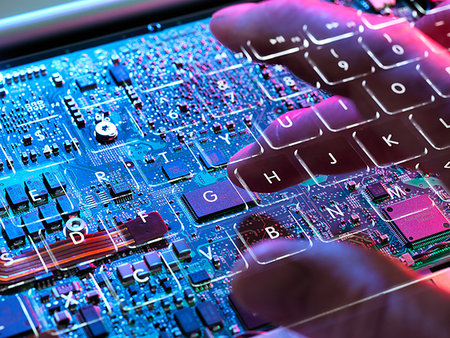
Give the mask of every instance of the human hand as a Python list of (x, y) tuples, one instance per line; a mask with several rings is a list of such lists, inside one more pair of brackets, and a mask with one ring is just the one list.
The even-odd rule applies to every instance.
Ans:
[[(238, 52), (242, 46), (249, 50), (248, 40), (259, 56), (276, 55), (265, 62), (285, 64), (293, 73), (312, 84), (319, 82), (321, 87), (337, 95), (311, 108), (292, 111), (280, 117), (281, 121), (293, 121), (288, 129), (276, 121), (268, 127), (258, 141), (264, 148), (264, 154), (252, 157), (260, 148), (255, 144), (247, 146), (232, 158), (227, 172), (234, 183), (256, 191), (267, 192), (277, 191), (310, 178), (309, 173), (299, 164), (299, 158), (308, 160), (307, 164), (313, 174), (341, 174), (362, 169), (367, 165), (385, 165), (393, 162), (434, 172), (441, 171), (441, 178), (450, 186), (449, 175), (442, 170), (448, 161), (450, 130), (440, 120), (450, 124), (449, 99), (450, 83), (446, 69), (450, 64), (450, 57), (445, 49), (450, 47), (448, 36), (442, 29), (448, 29), (448, 25), (434, 25), (438, 21), (448, 22), (449, 10), (419, 20), (414, 29), (404, 22), (379, 31), (365, 28), (363, 39), (367, 46), (372, 46), (383, 67), (375, 63), (376, 72), (371, 73), (374, 60), (357, 41), (347, 43), (353, 38), (333, 41), (333, 47), (345, 56), (348, 68), (357, 77), (348, 80), (342, 73), (338, 61), (333, 59), (328, 44), (321, 45), (321, 52), (312, 44), (301, 52), (283, 53), (299, 46), (289, 41), (307, 24), (307, 30), (320, 37), (325, 23), (334, 22), (345, 23), (351, 21), (360, 22), (360, 18), (354, 10), (316, 1), (284, 1), (234, 6), (215, 15), (211, 23), (211, 30), (224, 45)], [(266, 265), (258, 265), (248, 256), (249, 269), (236, 277), (233, 284), (233, 292), (247, 307), (273, 322), (312, 336), (336, 337), (363, 336), (383, 337), (414, 336), (448, 336), (450, 329), (447, 319), (450, 312), (450, 296), (424, 283), (417, 283), (299, 325), (303, 320), (413, 281), (417, 276), (386, 257), (343, 244), (315, 245), (306, 252)], [(292, 241), (269, 241), (252, 248), (253, 254), (266, 256), (261, 261), (271, 260), (297, 250), (302, 245)], [(387, 30), (391, 39), (403, 49), (402, 59), (409, 61), (397, 67), (392, 66), (399, 62), (383, 42), (383, 34)], [(418, 63), (441, 94), (428, 88), (426, 93), (434, 97), (434, 102), (424, 102), (425, 79), (415, 68)], [(385, 90), (393, 85), (393, 79), (408, 87), (405, 96)], [(317, 115), (328, 124), (323, 135), (312, 141), (300, 142), (315, 137), (318, 124)], [(401, 146), (384, 141), (377, 130), (392, 131), (393, 136), (387, 140), (401, 141)], [(356, 136), (364, 135), (365, 154), (353, 150), (359, 146), (353, 133), (356, 128)], [(269, 39), (282, 35), (289, 42), (283, 46), (270, 44)], [(363, 15), (372, 24), (381, 25), (389, 20)], [(366, 131), (364, 123), (376, 118), (375, 127)], [(424, 143), (418, 131), (434, 136)], [(268, 181), (263, 174), (273, 175), (274, 171), (280, 179)], [(330, 165), (329, 153), (333, 154), (339, 165)], [(416, 125), (407, 125), (411, 113)], [(401, 139), (401, 134), (415, 137)], [(386, 152), (386, 145), (393, 148), (391, 152)], [(366, 88), (377, 94), (371, 96)], [(428, 49), (428, 57), (422, 58)], [(318, 73), (310, 62), (317, 66)], [(367, 72), (362, 78), (357, 75)], [(255, 53), (249, 53), (256, 59)]]
[[(277, 191), (311, 178), (299, 161), (300, 157), (313, 174), (335, 175), (360, 170), (368, 166), (396, 163), (430, 172), (440, 172), (442, 181), (450, 187), (450, 169), (445, 169), (450, 152), (450, 115), (449, 104), (450, 86), (449, 75), (450, 55), (446, 50), (450, 45), (450, 38), (441, 30), (448, 30), (450, 10), (441, 11), (420, 20), (416, 26), (423, 29), (425, 33), (405, 22), (367, 14), (358, 15), (355, 10), (314, 0), (296, 1), (285, 0), (233, 6), (215, 14), (211, 23), (212, 33), (228, 48), (238, 52), (244, 46), (256, 60), (255, 50), (259, 56), (276, 55), (265, 62), (284, 64), (298, 77), (312, 84), (317, 84), (336, 95), (311, 108), (287, 112), (269, 126), (258, 140), (259, 144), (253, 143), (233, 156), (228, 167), (229, 176), (235, 184), (242, 186), (244, 181), (250, 190), (265, 192)], [(326, 23), (337, 22), (343, 30), (342, 34), (359, 32), (353, 36), (329, 42)], [(311, 42), (303, 49), (303, 43), (292, 42), (290, 38), (310, 34), (326, 44), (316, 46)], [(272, 45), (269, 40), (279, 36), (285, 37), (286, 43)], [(356, 28), (346, 29), (347, 22), (354, 22), (356, 27), (365, 27), (362, 33)], [(260, 144), (265, 149), (261, 155), (251, 156), (260, 153)], [(434, 88), (425, 81), (424, 76), (428, 77)], [(432, 22), (445, 22), (435, 27)], [(324, 134), (316, 138), (320, 129)], [(415, 69), (420, 65), (420, 72)]]

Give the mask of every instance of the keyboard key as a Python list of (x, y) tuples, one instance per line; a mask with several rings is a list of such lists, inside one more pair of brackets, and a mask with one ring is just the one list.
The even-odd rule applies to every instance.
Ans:
[(233, 184), (228, 181), (224, 181), (222, 182), (192, 191), (186, 193), (182, 195), (182, 199), (186, 204), (197, 222), (203, 222), (209, 219), (217, 218), (222, 216), (225, 214), (236, 212), (255, 205), (255, 200), (258, 200), (258, 195), (252, 193), (252, 197), (246, 190), (233, 186)]
[(446, 106), (444, 103), (440, 108), (425, 109), (413, 113), (410, 117), (411, 121), (432, 146), (438, 150), (442, 150), (450, 147), (450, 110), (447, 108), (450, 104), (448, 101)]
[(363, 81), (363, 86), (373, 99), (383, 110), (386, 114), (394, 114), (406, 111), (429, 104), (435, 100), (434, 92), (430, 86), (425, 81), (418, 77), (415, 67), (411, 65), (397, 68), (389, 71), (389, 79), (386, 72), (379, 72), (374, 74)]
[(294, 153), (305, 168), (311, 175), (313, 177), (319, 174), (330, 175), (336, 175), (348, 173), (364, 169), (368, 169), (368, 166), (360, 156), (354, 149), (352, 145), (342, 136), (332, 137), (325, 141), (321, 140), (317, 142), (309, 142), (303, 145), (299, 145)]
[(427, 150), (424, 143), (416, 131), (409, 124), (399, 119), (392, 119), (392, 120), (380, 123), (370, 124), (352, 134), (361, 147), (377, 166), (384, 166), (392, 163), (396, 164), (420, 157), (426, 154)]
[(398, 24), (407, 22), (408, 21), (404, 18), (400, 18), (392, 16), (378, 15), (376, 15), (368, 14), (360, 11), (361, 21), (365, 26), (371, 30), (375, 30), (384, 29), (387, 27), (390, 27)]
[(341, 130), (352, 128), (359, 125), (373, 121), (379, 118), (380, 114), (376, 110), (377, 106), (373, 103), (374, 107), (373, 109), (367, 105), (363, 111), (359, 111), (351, 100), (338, 96), (334, 96), (318, 104), (311, 107), (316, 113), (323, 123), (330, 131), (334, 132), (343, 131)]
[(368, 31), (362, 34), (358, 40), (361, 45), (380, 68), (387, 69), (413, 62), (427, 57), (429, 50), (427, 46), (419, 37), (419, 33), (412, 29), (409, 23), (405, 23), (385, 28), (377, 34), (372, 31)]
[(430, 63), (424, 62), (417, 67), (418, 71), (435, 91), (441, 96), (445, 98), (450, 97), (450, 65), (443, 63)]
[[(302, 229), (292, 215), (285, 209), (267, 210), (263, 213), (260, 213), (252, 215), (246, 218), (235, 227), (238, 236), (244, 245), (238, 245), (242, 251), (249, 250), (259, 263), (266, 264), (278, 259), (293, 255), (308, 249), (311, 244), (307, 239)], [(295, 251), (283, 253), (283, 257), (272, 257), (269, 259), (266, 257), (256, 255), (251, 247), (260, 242), (274, 240), (279, 238), (294, 239), (301, 239), (305, 240), (298, 243), (303, 245), (296, 248)], [(276, 214), (276, 218), (270, 215)]]
[[(314, 44), (318, 45), (322, 45), (339, 40), (348, 38), (360, 33), (360, 28), (361, 22), (356, 18), (353, 20), (347, 20), (348, 16), (346, 14), (344, 18), (340, 18), (340, 11), (338, 11), (333, 21), (326, 22), (322, 25), (305, 25), (303, 29), (308, 37)], [(319, 17), (322, 13), (318, 13)]]
[[(445, 201), (450, 202), (450, 153), (448, 150), (443, 152), (439, 152), (435, 155), (427, 158), (423, 161), (419, 163), (418, 169), (426, 173), (437, 174), (439, 179), (443, 184), (443, 188), (447, 191), (445, 192), (439, 191), (438, 194), (441, 199)], [(433, 185), (432, 187), (436, 192), (436, 189)]]
[(279, 191), (301, 182), (310, 178), (310, 176), (300, 164), (293, 154), (293, 149), (287, 148), (286, 151), (280, 150), (274, 154), (262, 156), (246, 162), (242, 162), (238, 167), (234, 169), (233, 174), (239, 181), (243, 182), (249, 190), (261, 192), (272, 192)]
[(361, 52), (355, 60), (355, 53), (360, 50), (362, 51), (361, 47), (355, 39), (344, 39), (346, 40), (336, 41), (329, 45), (312, 48), (305, 54), (306, 59), (322, 79), (329, 85), (334, 85), (361, 77), (375, 71), (374, 63), (369, 56)]
[[(281, 35), (271, 37), (264, 46), (262, 45), (258, 46), (258, 48), (255, 48), (251, 41), (247, 41), (247, 45), (246, 47), (253, 55), (256, 59), (265, 62), (283, 56), (292, 54), (297, 53), (302, 50), (309, 46), (309, 42), (300, 34), (293, 36), (289, 37)], [(266, 51), (271, 50), (269, 51), (278, 50), (273, 53), (261, 52), (262, 48)]]
[(322, 135), (323, 134), (320, 121), (316, 114), (312, 111), (296, 110), (278, 117), (262, 134), (262, 135), (272, 149), (280, 149), (314, 139)]

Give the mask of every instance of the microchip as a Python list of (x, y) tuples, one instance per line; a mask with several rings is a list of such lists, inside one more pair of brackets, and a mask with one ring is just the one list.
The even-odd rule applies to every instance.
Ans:
[(189, 208), (194, 217), (197, 222), (202, 222), (210, 219), (219, 217), (225, 214), (232, 213), (237, 211), (244, 210), (246, 206), (254, 206), (255, 202), (254, 199), (258, 199), (258, 195), (254, 194), (253, 199), (246, 190), (234, 186), (228, 181), (224, 181), (219, 183), (218, 183), (185, 193), (182, 198)]
[(45, 230), (41, 220), (40, 219), (37, 211), (33, 209), (33, 211), (21, 217), (25, 232), (34, 240), (32, 241), (37, 241), (41, 240), (40, 235), (45, 236)]
[(22, 211), (27, 209), (28, 207), (29, 201), (22, 186), (18, 184), (7, 187), (5, 190), (6, 192), (6, 198), (9, 204), (13, 210), (18, 211)]
[(97, 84), (95, 80), (92, 76), (88, 75), (80, 77), (77, 80), (76, 78), (76, 83), (78, 87), (81, 91), (85, 91), (97, 88)]
[(117, 273), (120, 279), (123, 283), (128, 283), (132, 281), (133, 281), (133, 271), (131, 267), (128, 263), (126, 263), (117, 267)]
[(40, 217), (43, 223), (47, 230), (51, 231), (55, 231), (60, 229), (62, 223), (62, 219), (56, 207), (55, 203), (48, 203), (50, 204), (40, 206), (39, 209)]
[(89, 306), (82, 307), (79, 311), (81, 317), (86, 325), (84, 328), (86, 332), (88, 337), (92, 338), (96, 338), (107, 337), (109, 332), (106, 326), (100, 313), (99, 307), (92, 305), (87, 305)]
[(47, 191), (43, 182), (39, 180), (35, 179), (30, 179), (26, 181), (25, 182), (25, 190), (29, 198), (33, 205), (37, 206), (48, 202), (48, 191)]
[(138, 277), (142, 279), (147, 277), (150, 275), (150, 271), (145, 262), (143, 261), (139, 261), (135, 263), (133, 263), (133, 269)]
[(224, 166), (228, 163), (228, 160), (224, 153), (219, 149), (214, 149), (205, 152), (200, 155), (199, 157), (201, 161), (208, 170), (220, 168)]
[(162, 170), (165, 175), (169, 181), (174, 181), (189, 177), (190, 177), (190, 173), (188, 168), (184, 163), (184, 162), (180, 160), (178, 160), (171, 162), (167, 163), (162, 166)]
[(21, 228), (18, 224), (12, 223), (14, 222), (10, 219), (6, 219), (2, 221), (3, 223), (2, 231), (3, 235), (7, 242), (10, 247), (16, 247), (21, 246), (25, 244), (25, 234), (22, 227)]
[(79, 282), (73, 281), (75, 282), (72, 282), (56, 286), (54, 290), (55, 294), (56, 292), (57, 297), (60, 297), (60, 295), (66, 295), (70, 293), (71, 292), (77, 293), (81, 291), (82, 290), (81, 286)]
[(109, 71), (113, 79), (118, 86), (129, 85), (132, 83), (131, 80), (129, 73), (126, 69), (126, 68), (120, 65), (109, 67)]
[(65, 193), (66, 185), (65, 181), (52, 172), (45, 172), (43, 175), (43, 181), (49, 193), (53, 195), (53, 196), (57, 196)]
[(389, 194), (385, 187), (381, 183), (377, 182), (369, 185), (366, 188), (366, 190), (373, 202), (379, 202), (389, 198)]
[(36, 315), (28, 300), (25, 296), (5, 296), (0, 303), (0, 337), (24, 337), (33, 335), (33, 326), (39, 329), (40, 325), (37, 320)]
[(174, 313), (174, 318), (183, 334), (188, 337), (199, 337), (201, 334), (201, 323), (197, 316), (192, 308), (185, 308), (178, 311)]
[(77, 204), (74, 199), (70, 199), (66, 196), (61, 196), (57, 198), (57, 207), (62, 217), (66, 220), (70, 218), (71, 217), (78, 217), (80, 213), (80, 210)]
[(391, 205), (383, 209), (384, 213), (391, 219), (390, 224), (394, 231), (406, 246), (415, 249), (436, 242), (444, 240), (450, 236), (450, 221), (433, 202), (428, 195), (421, 195)]
[(132, 196), (132, 193), (130, 187), (124, 182), (119, 182), (121, 183), (116, 183), (111, 185), (110, 189), (110, 193), (113, 198), (114, 198), (116, 202), (121, 202), (125, 200), (129, 200)]
[(196, 311), (204, 325), (214, 332), (215, 331), (220, 331), (223, 327), (223, 319), (216, 307), (211, 301), (206, 301), (196, 306)]
[(188, 274), (189, 279), (192, 285), (195, 286), (199, 286), (200, 284), (204, 284), (209, 282), (211, 281), (211, 277), (206, 270), (202, 269)]
[(178, 262), (178, 260), (174, 253), (171, 251), (166, 251), (161, 253), (161, 260), (163, 261), (164, 265), (168, 271), (172, 270), (173, 271), (178, 271), (180, 268)]
[(249, 330), (252, 330), (257, 329), (269, 324), (267, 321), (259, 317), (255, 314), (248, 311), (241, 306), (236, 300), (233, 294), (230, 294), (228, 297), (231, 304), (233, 308), (236, 312), (243, 325)]
[(157, 253), (153, 251), (146, 254), (143, 257), (146, 264), (152, 273), (153, 272), (160, 272), (162, 269), (162, 263), (160, 258)]
[(182, 240), (175, 241), (173, 244), (173, 249), (175, 253), (180, 260), (186, 260), (191, 258), (191, 250), (188, 245), (185, 239), (180, 239)]
[(125, 223), (125, 225), (134, 240), (136, 245), (139, 245), (156, 238), (163, 236), (168, 230), (167, 226), (159, 213), (155, 211), (150, 213), (141, 215), (134, 219)]

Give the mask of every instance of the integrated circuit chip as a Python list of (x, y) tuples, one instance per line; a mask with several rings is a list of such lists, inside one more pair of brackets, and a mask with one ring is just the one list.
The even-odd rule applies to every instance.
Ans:
[(4, 298), (0, 303), (0, 327), (2, 328), (0, 331), (0, 337), (25, 337), (33, 334), (33, 330), (37, 330), (40, 326), (35, 313), (28, 300), (25, 296), (9, 296)]
[(201, 303), (196, 307), (196, 311), (202, 321), (206, 327), (213, 331), (220, 331), (223, 327), (223, 319), (216, 307), (211, 301), (208, 301)]
[(418, 248), (446, 238), (450, 237), (450, 222), (437, 206), (433, 202), (428, 195), (421, 195), (391, 205), (383, 209), (384, 213), (391, 219), (390, 224), (394, 231), (406, 246), (414, 248)]
[(192, 308), (185, 308), (178, 311), (174, 314), (174, 318), (183, 334), (188, 337), (197, 337), (201, 335), (201, 325), (200, 321)]
[(196, 271), (188, 274), (189, 279), (192, 285), (196, 286), (200, 284), (209, 283), (207, 282), (211, 281), (211, 277), (206, 270), (202, 269), (203, 270)]
[(219, 217), (225, 214), (243, 210), (247, 206), (254, 206), (258, 197), (255, 193), (252, 198), (246, 190), (234, 186), (228, 181), (224, 181), (203, 188), (185, 193), (182, 197), (185, 203), (186, 203), (197, 222), (202, 222), (209, 219)]
[(167, 163), (162, 166), (162, 170), (165, 175), (169, 181), (176, 181), (190, 176), (190, 173), (188, 168), (184, 162), (180, 160), (178, 160), (171, 162)]
[(121, 86), (125, 85), (129, 85), (132, 83), (131, 80), (129, 73), (126, 69), (126, 68), (120, 65), (116, 65), (116, 66), (111, 67), (110, 66), (109, 71), (113, 79), (117, 85)]
[(76, 79), (76, 83), (78, 87), (81, 91), (86, 91), (88, 90), (97, 88), (97, 84), (95, 80), (92, 76), (86, 75), (87, 76), (78, 77), (80, 78)]
[(208, 170), (224, 167), (227, 164), (228, 160), (224, 153), (219, 149), (214, 149), (205, 152), (200, 155), (199, 157), (201, 161)]
[(129, 186), (124, 182), (119, 182), (121, 183), (115, 183), (111, 185), (110, 189), (110, 193), (111, 195), (114, 199), (116, 203), (118, 202), (122, 202), (126, 200), (128, 200), (132, 198), (132, 192)]
[(385, 187), (381, 183), (377, 182), (369, 185), (366, 188), (366, 190), (371, 199), (375, 202), (379, 202), (389, 198), (389, 194)]

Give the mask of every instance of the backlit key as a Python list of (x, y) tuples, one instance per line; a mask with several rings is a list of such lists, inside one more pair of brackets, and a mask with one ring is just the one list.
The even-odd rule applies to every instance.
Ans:
[(428, 152), (424, 142), (410, 124), (399, 119), (394, 119), (385, 122), (370, 124), (360, 130), (353, 133), (355, 139), (361, 147), (377, 166), (385, 166), (396, 163), (400, 163), (423, 156)]
[(363, 86), (372, 98), (382, 109), (386, 114), (396, 114), (429, 104), (435, 100), (435, 93), (425, 80), (417, 76), (417, 71), (413, 65), (405, 66), (390, 70), (387, 75), (385, 72), (377, 72), (363, 81)]
[(305, 53), (305, 57), (324, 82), (330, 85), (338, 84), (343, 82), (347, 82), (366, 75), (375, 71), (374, 63), (368, 55), (364, 53), (360, 53), (355, 59), (355, 51), (362, 50), (361, 46), (357, 43), (356, 39), (344, 39), (346, 40), (337, 41), (329, 45), (312, 48)]
[(450, 147), (450, 110), (446, 107), (450, 107), (450, 102), (447, 102), (447, 105), (444, 104), (437, 108), (425, 109), (412, 113), (410, 119), (414, 125), (434, 148), (438, 150), (446, 149)]
[(432, 88), (441, 96), (445, 98), (450, 97), (450, 65), (443, 62), (439, 63), (437, 62), (435, 63), (424, 63), (417, 66), (418, 71)]

